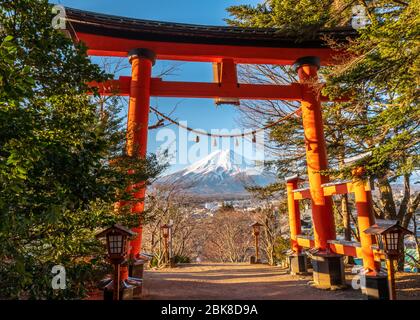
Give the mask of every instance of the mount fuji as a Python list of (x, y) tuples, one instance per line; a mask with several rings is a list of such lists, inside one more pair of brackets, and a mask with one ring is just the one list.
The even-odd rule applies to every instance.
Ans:
[(165, 184), (163, 185), (177, 184), (177, 186), (184, 186), (188, 193), (194, 194), (207, 195), (205, 196), (224, 194), (241, 195), (248, 194), (244, 186), (251, 185), (265, 186), (276, 181), (276, 174), (263, 170), (251, 161), (243, 157), (231, 150), (216, 150), (204, 158), (181, 170), (171, 174), (159, 178), (155, 183), (156, 185)]

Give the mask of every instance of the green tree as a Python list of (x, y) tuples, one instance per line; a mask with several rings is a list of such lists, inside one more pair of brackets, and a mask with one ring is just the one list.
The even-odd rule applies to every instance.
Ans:
[(348, 15), (334, 15), (339, 11), (348, 11), (348, 7), (343, 4), (343, 1), (331, 0), (302, 0), (298, 1), (288, 0), (268, 0), (255, 6), (247, 5), (230, 6), (227, 10), (234, 19), (225, 19), (229, 24), (244, 27), (256, 27), (265, 28), (270, 27), (279, 28), (281, 32), (286, 32), (295, 35), (303, 35), (310, 36), (320, 28), (326, 25), (332, 24), (336, 25), (345, 23), (348, 19)]
[[(349, 125), (344, 131), (344, 135), (351, 141), (354, 153), (370, 151), (373, 155), (361, 163), (366, 169), (366, 174), (375, 178), (380, 194), (380, 200), (376, 208), (376, 214), (382, 218), (400, 220), (406, 228), (420, 202), (420, 193), (412, 195), (410, 179), (413, 172), (419, 168), (419, 135), (418, 126), (420, 118), (420, 110), (418, 106), (419, 95), (418, 91), (419, 79), (418, 73), (420, 62), (419, 36), (420, 24), (420, 1), (414, 0), (405, 2), (389, 1), (377, 1), (373, 7), (363, 4), (370, 22), (366, 27), (359, 30), (359, 36), (346, 48), (352, 55), (340, 65), (325, 71), (328, 86), (326, 92), (331, 94), (351, 92), (354, 97), (353, 102), (340, 105), (341, 110), (352, 115)], [(404, 195), (400, 205), (396, 205), (390, 183), (398, 179), (402, 177), (404, 185)]]
[[(331, 170), (327, 172), (334, 177), (350, 178), (352, 167), (344, 167), (343, 158), (365, 153), (369, 151), (371, 155), (356, 163), (365, 167), (366, 175), (374, 179), (380, 194), (375, 204), (376, 216), (389, 219), (397, 219), (407, 226), (420, 202), (420, 194), (411, 191), (411, 176), (419, 167), (419, 133), (418, 128), (419, 118), (418, 97), (419, 75), (419, 1), (354, 1), (350, 0), (330, 1), (312, 1), (270, 0), (256, 6), (235, 6), (227, 9), (233, 17), (227, 21), (233, 25), (263, 27), (276, 27), (282, 32), (294, 35), (298, 38), (313, 37), (315, 32), (323, 28), (350, 26), (354, 5), (360, 5), (369, 23), (363, 28), (358, 29), (358, 36), (347, 43), (337, 43), (330, 39), (325, 39), (331, 45), (349, 53), (337, 67), (321, 67), (321, 75), (327, 83), (324, 93), (332, 98), (346, 94), (353, 97), (350, 103), (328, 103), (324, 105), (323, 111)], [(290, 172), (304, 171), (302, 150), (298, 138), (301, 133), (301, 125), (297, 119), (286, 124), (282, 123), (272, 129), (269, 138), (273, 140), (281, 159), (276, 162), (281, 177)], [(246, 72), (251, 81), (283, 83), (292, 80), (294, 76), (289, 67), (260, 66)], [(268, 122), (276, 120), (290, 105), (269, 102), (264, 110), (270, 112), (264, 116), (255, 117), (256, 108), (249, 107), (245, 112), (251, 111), (251, 120)], [(397, 202), (390, 183), (402, 178), (404, 182), (403, 198)], [(341, 205), (343, 218), (348, 206), (348, 199), (343, 198)], [(347, 238), (350, 233), (349, 217), (346, 218)]]
[[(120, 105), (97, 106), (88, 94), (87, 82), (105, 80), (108, 76), (89, 60), (82, 44), (76, 45), (62, 33), (52, 28), (51, 23), (53, 16), (48, 0), (1, 1), (0, 8), (0, 129), (0, 280), (0, 297), (8, 299), (82, 298), (90, 286), (108, 270), (104, 261), (104, 248), (94, 237), (97, 230), (117, 221), (131, 227), (139, 223), (138, 218), (128, 213), (128, 206), (122, 208), (116, 216), (113, 204), (119, 200), (132, 201), (132, 194), (125, 191), (126, 186), (135, 181), (148, 180), (157, 175), (161, 168), (154, 156), (141, 160), (127, 157), (124, 153), (124, 127), (120, 115)], [(55, 264), (66, 267), (67, 287), (64, 291), (51, 289), (52, 268)], [(134, 169), (135, 174), (127, 175), (127, 168)]]

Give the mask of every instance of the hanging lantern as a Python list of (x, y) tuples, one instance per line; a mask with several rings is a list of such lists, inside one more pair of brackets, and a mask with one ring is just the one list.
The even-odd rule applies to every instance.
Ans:
[(257, 222), (256, 222), (251, 225), (251, 226), (253, 230), (253, 235), (255, 236), (259, 236), (260, 232), (260, 229), (263, 225)]
[(165, 224), (161, 226), (162, 234), (164, 238), (168, 238), (169, 236), (169, 231), (170, 233), (169, 229), (172, 227), (170, 225), (166, 224)]
[(199, 143), (200, 142), (200, 138), (197, 134), (196, 139), (196, 143)]
[(389, 296), (390, 300), (396, 300), (397, 298), (395, 282), (395, 276), (394, 261), (404, 255), (404, 236), (408, 234), (413, 234), (411, 231), (401, 226), (398, 220), (386, 220), (376, 219), (376, 223), (365, 230), (364, 231), (365, 234), (376, 236), (377, 245), (381, 251), (382, 249), (386, 256), (386, 264), (388, 276), (389, 290)]
[(253, 135), (252, 142), (255, 143), (257, 142), (256, 137), (256, 132), (255, 131), (251, 134)]

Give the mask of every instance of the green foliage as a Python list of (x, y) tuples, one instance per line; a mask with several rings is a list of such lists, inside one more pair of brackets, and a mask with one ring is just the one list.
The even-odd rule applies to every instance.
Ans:
[[(352, 101), (345, 103), (325, 103), (323, 110), (324, 127), (328, 149), (329, 164), (332, 169), (323, 173), (328, 174), (333, 178), (353, 178), (352, 172), (355, 167), (363, 166), (365, 170), (362, 178), (368, 177), (375, 178), (380, 190), (390, 190), (390, 192), (380, 192), (380, 202), (376, 211), (378, 216), (398, 219), (407, 225), (420, 202), (420, 196), (414, 196), (410, 201), (410, 177), (419, 167), (419, 133), (418, 126), (420, 122), (419, 91), (420, 48), (419, 44), (420, 20), (420, 1), (391, 1), (387, 0), (369, 1), (338, 0), (330, 1), (306, 1), (271, 0), (256, 6), (236, 6), (228, 9), (233, 18), (227, 21), (233, 25), (256, 27), (276, 27), (295, 36), (297, 40), (313, 36), (313, 32), (326, 27), (351, 27), (352, 7), (358, 5), (365, 9), (366, 17), (369, 21), (366, 27), (358, 29), (358, 36), (345, 43), (337, 43), (327, 38), (329, 45), (347, 54), (341, 56), (336, 67), (324, 67), (320, 69), (321, 76), (327, 83), (323, 90), (324, 94), (333, 98), (351, 95)], [(298, 119), (273, 127), (270, 136), (277, 145), (288, 152), (281, 152), (281, 158), (276, 163), (281, 178), (292, 173), (305, 173), (302, 126)], [(403, 176), (406, 182), (405, 197), (397, 215), (389, 183)], [(344, 166), (344, 158), (363, 154), (369, 151), (370, 155), (350, 166)], [(270, 72), (266, 77), (270, 79), (277, 76)], [(289, 71), (284, 68), (284, 75)]]
[[(176, 255), (172, 257), (174, 264), (183, 263), (191, 263), (191, 258), (185, 255)], [(163, 262), (155, 255), (150, 261), (149, 263), (149, 267), (154, 268), (160, 268)]]
[(411, 248), (410, 249), (406, 248), (404, 251), (405, 263), (410, 268), (411, 272), (415, 272), (416, 269), (417, 271), (418, 273), (420, 269), (420, 267), (419, 250)]
[[(256, 27), (263, 28), (272, 27), (279, 28), (280, 32), (298, 35), (305, 37), (310, 37), (317, 31), (324, 26), (332, 22), (336, 17), (331, 13), (334, 8), (333, 1), (329, 0), (268, 0), (262, 4), (258, 4), (254, 7), (249, 5), (230, 6), (227, 10), (234, 19), (225, 19), (231, 25), (246, 27)], [(348, 13), (345, 18), (348, 20)]]
[(177, 264), (178, 263), (191, 263), (191, 261), (190, 257), (183, 255), (175, 255), (173, 258), (175, 263)]
[(149, 263), (149, 267), (152, 268), (158, 268), (159, 266), (159, 259), (156, 259), (158, 258), (154, 256), (150, 261)]
[(275, 262), (280, 263), (286, 260), (287, 258), (287, 252), (290, 248), (290, 240), (285, 238), (281, 236), (278, 236), (275, 241), (274, 246), (274, 252)]
[(359, 145), (359, 153), (363, 151), (372, 151), (372, 156), (365, 159), (363, 164), (366, 169), (366, 175), (377, 177), (411, 174), (419, 165), (418, 149), (419, 137), (418, 125), (420, 118), (420, 111), (418, 107), (419, 92), (418, 94), (420, 57), (419, 35), (420, 25), (420, 4), (419, 0), (413, 0), (405, 6), (392, 1), (378, 1), (375, 6), (366, 6), (371, 22), (366, 28), (359, 29), (360, 35), (345, 49), (353, 55), (341, 65), (335, 68), (324, 70), (328, 85), (324, 92), (333, 96), (337, 94), (350, 93), (354, 96), (354, 100), (350, 103), (340, 105), (340, 109), (352, 116), (351, 125), (343, 130), (343, 134), (351, 141)]
[[(337, 0), (333, 1), (303, 0), (299, 1), (291, 0), (270, 0), (255, 6), (234, 6), (227, 9), (232, 18), (227, 20), (229, 24), (237, 26), (267, 28), (277, 28), (279, 33), (295, 38), (296, 42), (314, 38), (318, 31), (326, 27), (335, 27), (348, 26), (351, 16), (351, 8), (346, 1)], [(281, 179), (280, 184), (285, 176), (297, 174), (304, 174), (305, 150), (301, 117), (294, 117), (272, 127), (269, 134), (272, 146), (280, 155), (272, 163), (266, 161), (267, 165), (275, 166)], [(248, 68), (248, 80), (259, 79), (261, 83), (271, 83), (282, 84), (297, 81), (296, 71), (289, 66), (260, 66), (253, 68)], [(263, 118), (269, 123), (277, 119), (268, 117), (268, 115), (281, 117), (289, 113), (293, 104), (286, 102), (278, 103), (270, 100), (261, 111), (260, 102), (252, 107), (258, 109), (260, 114), (256, 113), (248, 118), (260, 118), (263, 113), (267, 111)], [(269, 187), (273, 191), (279, 189), (279, 185), (273, 185)], [(260, 126), (268, 124), (263, 122), (256, 124)]]
[[(75, 46), (65, 35), (51, 27), (53, 15), (47, 1), (20, 0), (16, 1), (2, 1), (0, 5), (0, 23), (4, 28), (0, 33), (0, 259), (0, 298), (25, 298), (36, 299), (49, 298), (70, 299), (83, 297), (91, 285), (107, 271), (104, 259), (104, 246), (93, 237), (99, 229), (117, 221), (128, 226), (138, 224), (138, 218), (128, 214), (128, 207), (120, 209), (120, 215), (115, 215), (113, 204), (118, 200), (132, 201), (132, 194), (125, 191), (127, 185), (156, 176), (161, 168), (153, 155), (145, 160), (132, 159), (123, 154), (124, 130), (122, 120), (118, 115), (122, 106), (110, 105), (99, 108), (87, 94), (86, 82), (106, 80), (108, 76), (89, 60), (82, 45)], [(60, 264), (66, 268), (67, 280), (67, 289), (55, 291), (51, 289), (51, 267)], [(126, 175), (128, 168), (134, 169), (134, 174)]]

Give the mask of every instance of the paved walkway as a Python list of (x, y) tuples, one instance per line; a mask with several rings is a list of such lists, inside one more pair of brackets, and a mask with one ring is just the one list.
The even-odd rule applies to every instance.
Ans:
[[(187, 264), (171, 269), (153, 270), (145, 271), (144, 280), (143, 299), (155, 300), (159, 299), (164, 300), (178, 299), (183, 300), (197, 300), (201, 299), (216, 300), (246, 300), (250, 299), (261, 300), (300, 299), (300, 300), (311, 299), (325, 300), (364, 299), (359, 289), (354, 291), (351, 287), (345, 290), (330, 291), (313, 288), (307, 284), (313, 278), (309, 276), (290, 276), (285, 269), (264, 265), (207, 263), (205, 264)], [(347, 279), (350, 284), (351, 273)]]

